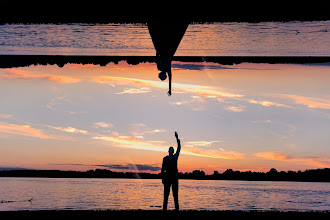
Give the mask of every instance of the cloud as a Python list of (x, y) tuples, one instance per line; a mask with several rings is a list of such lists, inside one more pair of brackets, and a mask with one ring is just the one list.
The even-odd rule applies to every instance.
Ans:
[(45, 134), (43, 131), (35, 128), (30, 127), (32, 126), (27, 125), (9, 124), (4, 122), (0, 122), (0, 133), (3, 133), (13, 135), (20, 135), (25, 136), (38, 138), (43, 139), (58, 139), (57, 137), (50, 135)]
[[(172, 87), (176, 89), (177, 92), (193, 93), (204, 97), (221, 98), (236, 98), (243, 97), (244, 95), (232, 93), (224, 90), (217, 87), (205, 86), (188, 84), (172, 83)], [(154, 88), (163, 88), (168, 89), (168, 83), (159, 81), (146, 80), (131, 78), (118, 77), (110, 76), (97, 76), (92, 79), (93, 82), (104, 84), (125, 85), (136, 85), (143, 88), (151, 87)], [(135, 92), (141, 92), (137, 90), (131, 90), (131, 95)], [(141, 91), (143, 92), (147, 92), (146, 89)]]
[(273, 106), (280, 107), (292, 108), (292, 107), (282, 104), (269, 101), (260, 101), (249, 99), (251, 100), (248, 100), (249, 103), (263, 105), (261, 106), (269, 107)]
[(269, 160), (284, 161), (303, 162), (316, 167), (330, 167), (330, 158), (328, 157), (308, 156), (292, 156), (287, 154), (276, 152), (258, 152), (260, 153), (255, 153), (254, 156), (264, 159)]
[(13, 119), (14, 118), (13, 115), (9, 114), (1, 114), (0, 112), (0, 119)]
[(106, 164), (104, 165), (92, 165), (94, 166), (106, 168), (112, 169), (127, 170), (145, 171), (160, 171), (161, 169), (161, 167), (153, 165), (141, 164), (124, 164), (126, 165), (118, 164)]
[[(168, 152), (168, 146), (165, 145), (159, 142), (147, 141), (139, 140), (133, 137), (127, 136), (119, 136), (115, 137), (111, 136), (95, 136), (91, 138), (96, 140), (100, 140), (113, 143), (120, 147), (136, 149), (143, 150), (148, 150), (164, 152)], [(244, 157), (244, 155), (240, 153), (232, 151), (228, 151), (224, 152), (219, 150), (207, 149), (199, 149), (198, 147), (186, 149), (184, 148), (185, 144), (181, 142), (183, 150), (181, 150), (182, 155), (183, 154), (195, 156), (212, 158), (223, 159), (239, 159)]]
[(134, 88), (126, 89), (128, 88), (124, 89), (124, 91), (123, 92), (115, 93), (116, 94), (136, 94), (147, 93), (151, 92), (151, 89), (147, 87), (144, 87), (140, 88)]
[(49, 101), (50, 102), (46, 104), (46, 108), (51, 109), (49, 110), (54, 110), (56, 105), (59, 105), (63, 103), (64, 102), (73, 104), (72, 103), (72, 101), (68, 98), (65, 96), (61, 96), (53, 98)]
[(240, 106), (242, 105), (238, 106), (227, 106), (223, 108), (227, 111), (236, 112), (240, 112), (244, 111), (245, 107), (246, 106)]
[(88, 134), (88, 131), (84, 130), (77, 129), (72, 127), (68, 127), (64, 128), (65, 127), (59, 127), (49, 126), (47, 127), (62, 131), (70, 133), (75, 133)]
[(185, 147), (209, 147), (212, 145), (210, 144), (221, 142), (219, 141), (190, 141), (192, 142), (187, 142), (185, 143)]
[(317, 98), (311, 97), (302, 96), (286, 94), (287, 95), (281, 95), (287, 98), (293, 99), (295, 102), (295, 103), (299, 104), (304, 105), (310, 108), (326, 109), (330, 109), (330, 99)]
[(113, 124), (104, 122), (95, 122), (94, 124), (93, 122), (93, 127), (96, 128), (112, 128), (115, 126)]
[[(171, 105), (176, 106), (189, 105), (187, 104), (192, 105), (192, 108), (190, 108), (194, 111), (199, 111), (206, 110), (207, 103), (203, 97), (199, 96), (192, 95), (190, 100), (185, 100), (170, 102)], [(210, 98), (209, 96), (208, 98)]]
[(46, 80), (51, 82), (62, 83), (74, 83), (81, 82), (81, 80), (79, 79), (74, 78), (66, 76), (62, 76), (49, 74), (43, 74), (39, 75), (31, 74), (29, 71), (16, 69), (6, 69), (0, 79), (4, 79), (8, 80), (19, 79), (26, 80), (39, 79)]
[(150, 134), (163, 133), (167, 131), (166, 129), (161, 129), (163, 128), (157, 129), (152, 129), (148, 128), (148, 126), (142, 123), (137, 123), (133, 124), (130, 124), (129, 129), (128, 129), (131, 134), (136, 138), (144, 138), (143, 135), (148, 134)]
[[(157, 165), (153, 164), (134, 164), (130, 163), (126, 164), (88, 164), (70, 163), (65, 163), (61, 164), (55, 163), (57, 164), (52, 163), (49, 165), (64, 166), (78, 166), (95, 167), (111, 169), (124, 170), (146, 171), (157, 171), (161, 170), (161, 167)], [(1, 171), (1, 166), (0, 169)]]
[(0, 171), (4, 171), (17, 170), (32, 170), (34, 169), (19, 167), (0, 167)]
[(196, 70), (213, 69), (232, 69), (234, 68), (228, 67), (227, 67), (219, 65), (206, 63), (202, 64), (190, 63), (173, 63), (172, 66), (173, 69), (177, 69), (192, 70)]
[(168, 148), (168, 147), (163, 146), (159, 145), (154, 145), (156, 144), (145, 141), (142, 141), (137, 139), (133, 137), (127, 136), (94, 136), (96, 137), (91, 137), (96, 140), (100, 140), (114, 143), (115, 144), (120, 147), (136, 149), (147, 150), (159, 151), (163, 152), (167, 152)]

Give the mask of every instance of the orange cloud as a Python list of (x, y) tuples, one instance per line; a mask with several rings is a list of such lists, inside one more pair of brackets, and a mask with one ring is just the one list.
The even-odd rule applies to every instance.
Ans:
[(296, 95), (292, 95), (286, 94), (288, 95), (283, 95), (283, 96), (294, 100), (295, 102), (295, 103), (304, 105), (309, 107), (310, 108), (330, 109), (330, 99), (326, 99), (310, 97), (300, 96)]
[(263, 106), (269, 107), (271, 106), (282, 107), (293, 108), (291, 107), (283, 104), (267, 101), (263, 101), (251, 100), (251, 99), (247, 101), (250, 103), (255, 104), (259, 104)]
[[(166, 82), (147, 80), (120, 77), (108, 76), (97, 76), (91, 80), (97, 83), (116, 85), (126, 85), (131, 84), (143, 87), (140, 89), (133, 89), (129, 90), (127, 89), (123, 92), (119, 94), (126, 93), (143, 93), (150, 91), (146, 90), (147, 86), (155, 88), (168, 88), (168, 83)], [(172, 83), (172, 87), (178, 92), (193, 93), (204, 97), (211, 98), (239, 98), (244, 96), (244, 95), (228, 92), (218, 88), (206, 86), (187, 84)]]
[(41, 130), (33, 128), (32, 127), (28, 125), (24, 125), (10, 124), (4, 122), (0, 122), (0, 133), (2, 133), (14, 135), (20, 135), (25, 136), (38, 138), (43, 139), (58, 139), (55, 137), (50, 135), (44, 134)]
[[(164, 145), (164, 143), (162, 142), (144, 141), (128, 136), (96, 136), (92, 138), (96, 140), (101, 140), (111, 142), (116, 144), (120, 147), (130, 148), (134, 149), (149, 150), (155, 151), (166, 152), (168, 151), (168, 146)], [(182, 155), (183, 154), (202, 157), (205, 157), (221, 159), (238, 159), (243, 157), (243, 154), (236, 152), (230, 151), (222, 152), (224, 151), (209, 150), (194, 148), (184, 149), (184, 143), (182, 146), (183, 150), (181, 150)]]
[(330, 158), (328, 157), (306, 156), (304, 157), (294, 157), (283, 153), (275, 152), (260, 152), (254, 154), (256, 157), (268, 160), (285, 161), (294, 161), (303, 162), (316, 167), (330, 167)]
[(48, 127), (58, 130), (70, 133), (75, 133), (88, 134), (88, 131), (84, 130), (80, 130), (72, 127), (68, 127), (64, 128), (65, 127), (60, 127), (48, 126)]

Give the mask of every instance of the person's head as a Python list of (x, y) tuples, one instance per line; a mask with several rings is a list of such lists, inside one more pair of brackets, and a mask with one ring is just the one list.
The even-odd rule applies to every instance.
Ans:
[(170, 146), (168, 151), (170, 156), (172, 156), (174, 153), (174, 149), (171, 145), (171, 148)]
[(167, 76), (166, 72), (165, 71), (161, 71), (159, 74), (159, 78), (163, 81), (166, 80)]

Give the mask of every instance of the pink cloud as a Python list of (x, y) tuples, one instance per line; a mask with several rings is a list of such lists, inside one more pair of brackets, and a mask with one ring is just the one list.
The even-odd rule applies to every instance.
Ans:
[(285, 97), (292, 99), (298, 104), (304, 105), (310, 108), (328, 109), (330, 109), (330, 99), (317, 98), (311, 97), (301, 96), (295, 95), (291, 95), (287, 94), (289, 95), (282, 95)]
[(303, 162), (316, 167), (330, 167), (330, 158), (325, 156), (324, 157), (314, 156), (292, 156), (287, 154), (276, 152), (260, 152), (253, 155), (256, 156), (256, 157), (268, 160), (284, 161), (295, 162)]
[(30, 127), (32, 126), (26, 125), (11, 124), (4, 122), (0, 122), (0, 133), (8, 134), (13, 135), (20, 135), (25, 136), (38, 138), (43, 139), (58, 139), (54, 136), (45, 134), (42, 130), (34, 128)]
[(6, 69), (3, 73), (0, 79), (11, 80), (18, 79), (27, 80), (40, 79), (58, 83), (76, 83), (81, 81), (80, 79), (74, 78), (67, 76), (63, 76), (48, 74), (42, 74), (40, 75), (32, 74), (28, 71), (16, 69)]

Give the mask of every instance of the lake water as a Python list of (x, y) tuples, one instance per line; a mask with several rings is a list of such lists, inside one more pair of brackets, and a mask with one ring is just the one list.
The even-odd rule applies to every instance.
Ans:
[[(83, 210), (106, 209), (143, 209), (150, 210), (161, 209), (163, 194), (163, 186), (160, 180), (124, 179), (82, 179), (66, 178), (62, 179), (48, 178), (0, 178), (0, 210), (29, 210), (66, 209)], [(246, 181), (216, 181), (180, 180), (179, 185), (179, 194), (180, 208), (184, 210), (190, 209), (205, 210), (275, 210), (286, 211), (290, 210), (309, 211), (330, 211), (330, 183), (292, 182)], [(169, 204), (169, 208), (173, 210), (173, 197), (170, 193)], [(27, 201), (32, 198), (32, 201)]]
[[(318, 21), (316, 22), (285, 22), (233, 23), (191, 24), (188, 28), (177, 51), (176, 55), (187, 56), (330, 56), (330, 21)], [(18, 24), (5, 24), (0, 26), (0, 54), (32, 54), (81, 55), (122, 55), (145, 56), (155, 56), (154, 48), (146, 25), (138, 24), (62, 24), (58, 25), (52, 24), (32, 24), (28, 25)]]

